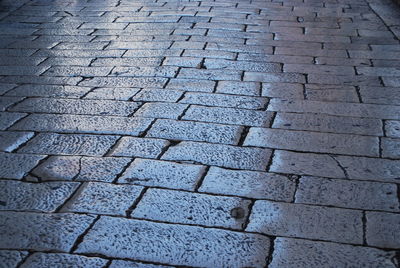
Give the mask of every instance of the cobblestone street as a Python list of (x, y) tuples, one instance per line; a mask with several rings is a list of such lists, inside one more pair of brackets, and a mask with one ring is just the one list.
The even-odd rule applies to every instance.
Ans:
[(397, 268), (400, 259), (400, 7), (389, 0), (271, 0), (0, 0), (0, 268), (48, 268), (212, 267), (320, 268), (324, 267)]

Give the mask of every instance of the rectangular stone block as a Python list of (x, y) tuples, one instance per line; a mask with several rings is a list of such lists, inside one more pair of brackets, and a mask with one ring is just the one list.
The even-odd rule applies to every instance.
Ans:
[[(238, 266), (242, 267), (249, 266), (256, 267), (265, 265), (269, 247), (269, 241), (267, 237), (256, 234), (248, 234), (225, 230), (193, 226), (175, 225), (128, 219), (108, 217), (102, 217), (88, 233), (76, 251), (78, 253), (84, 253), (101, 254), (111, 257), (126, 258), (175, 265), (195, 266), (200, 263), (205, 266), (213, 267), (230, 266)], [(165, 237), (169, 237), (169, 243), (165, 244)]]
[(200, 165), (184, 164), (156, 160), (136, 158), (119, 179), (117, 182), (135, 184), (146, 186), (159, 186), (165, 188), (188, 190), (194, 190), (198, 180), (200, 179), (205, 170), (205, 167)]
[(368, 210), (400, 211), (399, 204), (396, 195), (397, 189), (395, 184), (361, 181), (355, 181), (310, 177), (302, 177), (296, 193), (295, 202), (300, 203), (312, 204), (330, 206)]
[[(30, 85), (21, 85), (10, 91), (5, 95), (9, 96), (13, 96), (36, 97), (50, 97), (71, 98), (80, 98), (92, 89), (89, 87), (85, 87), (54, 85), (34, 85), (28, 84)], [(79, 104), (79, 102), (75, 102), (75, 104)], [(63, 100), (59, 100), (62, 102), (63, 104)], [(48, 101), (51, 102), (51, 100)]]
[(303, 238), (332, 241), (344, 243), (363, 244), (363, 233), (362, 212), (354, 210), (314, 206), (298, 204), (273, 202), (265, 200), (260, 200), (255, 202), (246, 231), (260, 232), (268, 235)]
[(251, 146), (293, 150), (311, 152), (330, 153), (354, 155), (369, 156), (379, 156), (379, 142), (378, 138), (374, 137), (363, 136), (343, 134), (324, 133), (300, 131), (295, 131), (276, 129), (258, 128), (252, 127), (245, 139), (244, 146)]
[(348, 75), (355, 74), (354, 68), (349, 66), (344, 66), (322, 65), (300, 64), (284, 64), (283, 69), (284, 72), (306, 73), (323, 74), (344, 75)]
[(152, 126), (146, 136), (148, 137), (163, 138), (171, 140), (180, 140), (199, 141), (216, 143), (231, 144), (238, 144), (242, 130), (242, 127), (206, 123), (183, 121), (170, 120), (158, 119)]
[(249, 72), (245, 71), (243, 80), (245, 81), (266, 82), (279, 83), (283, 82), (292, 83), (306, 83), (304, 74), (294, 73), (271, 73), (253, 72)]
[(179, 73), (177, 77), (179, 78), (190, 79), (194, 79), (215, 80), (223, 80), (236, 81), (240, 81), (242, 76), (242, 71), (230, 70), (212, 70), (202, 69), (186, 68), (182, 68)]
[(214, 69), (235, 70), (239, 70), (257, 72), (281, 72), (281, 65), (277, 63), (254, 62), (252, 61), (236, 61), (221, 59), (206, 59), (204, 62), (204, 66), (208, 69)]
[(217, 93), (222, 93), (240, 95), (256, 96), (260, 96), (260, 83), (254, 82), (249, 82), (223, 81), (219, 81), (216, 90)]
[(109, 76), (128, 77), (166, 77), (168, 78), (175, 77), (178, 72), (179, 67), (171, 66), (167, 66), (145, 67), (147, 66), (136, 67), (134, 66), (124, 67), (116, 66), (109, 75)]
[(211, 167), (199, 189), (199, 191), (208, 193), (239, 196), (257, 199), (269, 199), (279, 201), (284, 201), (288, 202), (292, 201), (296, 185), (295, 181), (289, 179), (285, 176), (271, 173), (248, 171), (231, 170), (215, 167)]
[(107, 264), (107, 260), (96, 257), (88, 257), (77, 255), (68, 254), (62, 253), (34, 253), (26, 259), (21, 266), (22, 268), (37, 267), (59, 267), (59, 265), (66, 266), (71, 266), (92, 267), (101, 267)]
[(0, 242), (0, 248), (33, 250), (46, 251), (55, 251), (68, 252), (72, 247), (77, 239), (89, 226), (95, 220), (94, 216), (88, 215), (64, 214), (50, 214), (23, 212), (0, 212), (0, 232), (2, 235)]
[(157, 77), (137, 77), (139, 78), (133, 77), (94, 77), (94, 78), (82, 81), (78, 84), (81, 86), (104, 87), (140, 87), (138, 88), (147, 87), (162, 88), (168, 80), (167, 78)]
[(396, 159), (400, 159), (400, 139), (386, 138), (382, 138), (381, 141), (382, 157), (387, 158)]
[(271, 154), (271, 151), (267, 149), (253, 148), (245, 148), (228, 145), (211, 144), (196, 142), (188, 142), (184, 141), (175, 146), (169, 148), (161, 158), (165, 160), (186, 161), (199, 163), (207, 165), (219, 166), (223, 167), (240, 169), (259, 170), (264, 171), (267, 165)]
[(26, 142), (35, 135), (34, 134), (33, 132), (18, 132), (4, 131), (0, 131), (0, 151), (9, 152), (11, 152), (16, 149), (21, 145)]
[[(159, 189), (149, 189), (144, 195), (133, 212), (132, 217), (137, 218), (176, 223), (200, 225), (214, 227), (221, 227), (239, 230), (243, 228), (248, 212), (248, 207), (252, 201), (234, 197), (215, 196), (203, 194)], [(240, 218), (236, 218), (232, 217), (232, 209), (240, 208), (242, 214)]]
[(129, 58), (123, 57), (125, 58), (96, 58), (91, 64), (91, 66), (110, 66), (112, 67), (117, 66), (121, 67), (126, 66), (133, 67), (131, 66), (144, 67), (148, 67), (152, 66), (153, 67), (158, 66), (160, 65), (162, 61), (162, 57), (149, 57), (141, 58), (137, 57), (135, 58), (131, 57)]
[(110, 153), (110, 155), (115, 156), (123, 156), (138, 157), (153, 158), (157, 158), (170, 143), (166, 140), (149, 138), (127, 137), (122, 137), (115, 146)]
[(0, 130), (5, 130), (16, 122), (28, 114), (23, 113), (5, 112), (0, 112)]
[(155, 103), (150, 103), (148, 102), (143, 105), (137, 112), (135, 112), (134, 116), (140, 117), (153, 118), (159, 118), (178, 119), (184, 112), (187, 108), (188, 106), (187, 104), (173, 103), (159, 103), (153, 102)]
[(36, 155), (8, 153), (4, 153), (0, 152), (0, 161), (2, 166), (0, 169), (0, 177), (10, 179), (22, 179), (26, 173), (27, 173), (36, 166), (39, 162), (41, 160), (46, 157), (43, 155)]
[(373, 246), (383, 248), (391, 248), (400, 249), (400, 234), (399, 230), (400, 222), (400, 214), (389, 213), (381, 212), (366, 212), (366, 238), (367, 244)]
[(171, 78), (173, 79), (170, 79), (166, 87), (168, 89), (176, 89), (185, 91), (204, 92), (213, 92), (215, 87), (216, 83), (215, 81), (211, 81), (192, 79), (177, 79)]
[[(362, 99), (364, 103), (371, 103), (389, 105), (387, 104), (397, 105), (400, 101), (399, 91), (399, 87), (361, 87), (360, 90), (361, 99)], [(377, 67), (372, 67), (375, 68)]]

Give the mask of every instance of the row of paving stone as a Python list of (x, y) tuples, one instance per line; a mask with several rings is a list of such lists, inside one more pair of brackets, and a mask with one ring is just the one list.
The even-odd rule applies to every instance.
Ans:
[(0, 25), (0, 107), (0, 267), (165, 267), (170, 266), (235, 267), (396, 267), (399, 262), (400, 220), (399, 207), (400, 149), (399, 62), (400, 51), (397, 9), (387, 1), (342, 0), (222, 1), (47, 1), (1, 1)]

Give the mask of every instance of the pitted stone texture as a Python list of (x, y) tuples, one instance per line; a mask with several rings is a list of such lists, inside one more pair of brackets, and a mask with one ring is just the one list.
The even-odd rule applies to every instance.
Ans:
[(19, 112), (48, 113), (71, 114), (103, 115), (126, 116), (134, 113), (139, 107), (141, 103), (135, 102), (104, 100), (85, 100), (63, 99), (39, 98), (29, 98), (15, 106), (9, 110)]
[(344, 243), (363, 244), (363, 236), (362, 211), (335, 208), (314, 206), (288, 203), (280, 203), (262, 200), (255, 202), (246, 231), (260, 232), (269, 235), (291, 237), (305, 238), (338, 242)]
[(2, 112), (0, 112), (0, 130), (4, 130), (6, 129), (12, 125), (20, 119), (27, 115), (28, 114), (20, 113)]
[(24, 251), (3, 250), (2, 250), (0, 250), (0, 267), (2, 268), (17, 267), (17, 266), (28, 254), (28, 252)]
[(384, 138), (381, 139), (382, 157), (387, 158), (396, 159), (400, 159), (400, 139)]
[(188, 79), (171, 79), (168, 83), (166, 87), (168, 89), (176, 89), (188, 91), (201, 92), (213, 92), (214, 89), (217, 82), (204, 80)]
[(140, 92), (133, 97), (133, 100), (137, 101), (156, 102), (176, 102), (183, 95), (183, 91), (179, 90), (165, 89), (142, 89)]
[(121, 117), (107, 116), (75, 115), (61, 114), (31, 114), (13, 126), (11, 129), (16, 130), (50, 131), (57, 132), (75, 133), (106, 134), (116, 134), (139, 135), (146, 130), (153, 120), (146, 118)]
[(1, 96), (0, 99), (0, 111), (4, 111), (9, 107), (15, 103), (16, 103), (22, 100), (24, 98), (18, 97), (9, 97)]
[(300, 239), (282, 238), (278, 237), (275, 241), (274, 246), (274, 251), (272, 257), (272, 261), (269, 265), (270, 268), (282, 268), (280, 267), (291, 268), (307, 267), (309, 268), (332, 267), (357, 267), (380, 268), (394, 268), (397, 266), (394, 261), (395, 252), (385, 251), (373, 248), (340, 244), (327, 242), (309, 241)]
[(379, 212), (366, 212), (366, 236), (367, 244), (373, 246), (384, 248), (393, 248), (400, 249), (400, 214), (389, 213)]
[(186, 164), (182, 164), (171, 162), (147, 159), (138, 159), (140, 158), (134, 160), (130, 166), (126, 170), (122, 176), (118, 181), (120, 183), (127, 183), (148, 186), (158, 186), (167, 188), (189, 190), (194, 190), (198, 180), (200, 179), (205, 170), (205, 166)]
[(0, 178), (17, 179), (22, 179), (24, 175), (37, 165), (45, 156), (41, 155), (18, 154), (4, 153), (0, 153), (0, 162), (2, 167), (0, 169)]
[(10, 152), (16, 149), (22, 144), (28, 141), (35, 134), (32, 132), (15, 132), (5, 131), (7, 132), (0, 131), (0, 151), (9, 152)]
[(394, 160), (374, 158), (355, 157), (345, 156), (335, 156), (335, 158), (340, 164), (347, 173), (350, 179), (355, 179), (377, 181), (398, 183), (400, 176), (400, 160)]
[(58, 182), (36, 183), (30, 183), (15, 181), (0, 181), (0, 210), (27, 211), (53, 212), (59, 207), (70, 197), (80, 184), (71, 182), (65, 183)]
[(198, 191), (203, 192), (226, 195), (232, 195), (252, 198), (257, 199), (270, 199), (278, 201), (283, 201), (290, 202), (293, 198), (296, 185), (295, 181), (290, 180), (286, 177), (281, 175), (270, 173), (250, 171), (229, 170), (216, 167), (211, 167)]
[(212, 165), (230, 168), (246, 169), (253, 170), (265, 170), (271, 154), (271, 151), (267, 149), (251, 148), (245, 148), (227, 145), (211, 144), (195, 142), (182, 142), (177, 145), (168, 149), (161, 158), (165, 160), (182, 161), (192, 161), (208, 165)]
[[(127, 258), (176, 265), (196, 266), (200, 264), (209, 267), (235, 266), (240, 267), (261, 267), (265, 265), (270, 242), (267, 237), (255, 234), (247, 234), (217, 229), (192, 226), (174, 225), (127, 219), (106, 217), (102, 217), (93, 227), (85, 237), (82, 243), (78, 246), (77, 253), (94, 253), (106, 255), (112, 257)], [(166, 244), (165, 237), (169, 237)]]
[(13, 96), (36, 97), (50, 97), (71, 98), (79, 98), (85, 94), (90, 91), (91, 87), (84, 87), (61, 85), (33, 85), (21, 85), (10, 91), (5, 95), (9, 96)]
[(250, 126), (269, 126), (270, 122), (272, 118), (272, 113), (263, 111), (256, 111), (252, 110), (231, 108), (211, 107), (192, 105), (186, 112), (182, 119), (187, 120), (210, 122), (224, 124), (232, 124)]
[(111, 153), (112, 156), (129, 156), (149, 158), (156, 158), (162, 153), (163, 149), (169, 145), (168, 141), (160, 139), (147, 138), (123, 137), (118, 143)]
[(390, 137), (396, 138), (400, 138), (400, 121), (397, 121), (389, 120), (385, 122), (385, 131), (387, 136)]
[(128, 158), (104, 157), (100, 158), (96, 157), (86, 157), (64, 156), (52, 156), (32, 171), (33, 174), (43, 180), (71, 180), (75, 179), (77, 181), (97, 181), (112, 182), (116, 177), (131, 160)]
[[(149, 189), (144, 195), (132, 214), (132, 217), (174, 223), (191, 224), (215, 227), (223, 227), (233, 229), (242, 229), (248, 213), (248, 208), (251, 201), (235, 197), (214, 196), (210, 195), (159, 189)], [(238, 219), (233, 218), (230, 214), (232, 209), (237, 208), (242, 208), (244, 212), (243, 218)]]
[(280, 98), (295, 99), (304, 99), (303, 90), (303, 85), (294, 83), (262, 83), (262, 91), (261, 96), (270, 97)]
[(199, 141), (215, 143), (231, 144), (233, 145), (238, 143), (240, 138), (240, 134), (242, 130), (242, 127), (197, 122), (181, 121), (158, 119), (152, 126), (146, 136), (148, 137), (163, 138), (171, 140), (180, 140)]
[(119, 185), (97, 182), (90, 182), (85, 184), (79, 189), (79, 193), (72, 198), (62, 209), (63, 212), (77, 212), (101, 214), (116, 215), (124, 216), (126, 212), (139, 196), (143, 188), (143, 187), (131, 185)]
[(296, 113), (282, 113), (278, 112), (274, 120), (272, 127), (275, 128), (297, 130), (302, 130), (324, 132), (356, 134), (364, 135), (383, 136), (381, 120), (375, 119), (351, 117), (344, 117), (316, 114), (310, 114), (306, 113), (302, 114)]
[(245, 71), (243, 80), (245, 81), (266, 82), (279, 83), (283, 82), (292, 83), (305, 83), (305, 77), (303, 74), (295, 73), (273, 73), (253, 72), (249, 72)]
[(104, 87), (129, 87), (133, 85), (135, 87), (149, 87), (162, 88), (163, 86), (168, 80), (167, 78), (149, 77), (137, 77), (139, 78), (131, 77), (95, 77), (89, 80), (85, 80), (79, 83), (80, 86)]
[(400, 211), (399, 204), (397, 197), (397, 188), (395, 184), (380, 183), (376, 182), (356, 181), (310, 177), (302, 177), (296, 193), (295, 203), (302, 203), (349, 208), (368, 210), (379, 210), (396, 212)]
[(84, 215), (60, 214), (48, 214), (9, 212), (0, 212), (0, 229), (2, 236), (0, 243), (1, 248), (46, 251), (52, 250), (65, 252), (69, 251), (80, 234), (84, 232), (94, 220), (94, 216)]
[(244, 143), (245, 146), (252, 146), (291, 150), (311, 152), (330, 153), (369, 156), (379, 156), (379, 143), (378, 138), (372, 137), (351, 135), (300, 131), (293, 131), (276, 129), (258, 128), (253, 127), (249, 132)]
[(106, 136), (86, 135), (64, 134), (59, 134), (41, 133), (28, 142), (29, 143), (18, 151), (24, 153), (47, 154), (74, 155), (80, 155), (99, 156), (104, 155), (117, 140), (119, 136)]
[(188, 106), (187, 104), (169, 103), (146, 103), (133, 115), (139, 117), (158, 118), (177, 119), (184, 112)]
[(168, 266), (158, 265), (148, 264), (137, 262), (128, 261), (120, 260), (113, 260), (109, 268), (165, 268), (170, 267), (172, 266)]
[(109, 88), (103, 87), (101, 88), (96, 88), (92, 91), (91, 91), (83, 98), (88, 99), (94, 99), (103, 100), (107, 99), (112, 100), (124, 100), (124, 101), (128, 100), (138, 93), (140, 89), (138, 88)]
[(219, 81), (216, 90), (217, 93), (235, 94), (238, 95), (259, 96), (260, 96), (260, 83), (254, 82), (245, 82), (225, 81)]
[(105, 266), (108, 260), (95, 257), (88, 257), (76, 255), (59, 253), (35, 253), (28, 257), (26, 261), (19, 267), (24, 268), (32, 268), (36, 267), (47, 268), (53, 268), (76, 267), (85, 267), (100, 268)]

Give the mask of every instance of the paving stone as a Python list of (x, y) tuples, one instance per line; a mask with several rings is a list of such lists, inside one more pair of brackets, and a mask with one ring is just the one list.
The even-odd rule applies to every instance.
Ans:
[(134, 116), (140, 117), (155, 118), (159, 118), (178, 119), (184, 112), (187, 108), (188, 106), (187, 104), (169, 103), (146, 103), (136, 112), (135, 112)]
[(297, 73), (271, 73), (253, 72), (249, 72), (245, 71), (243, 80), (245, 81), (266, 82), (278, 83), (282, 82), (295, 83), (305, 83), (305, 79), (304, 75)]
[[(367, 59), (355, 59), (341, 58), (321, 57), (316, 57), (315, 62), (316, 60), (316, 64), (321, 65), (329, 65), (348, 66), (369, 66), (371, 65), (371, 61)], [(329, 43), (328, 43), (324, 45), (328, 47), (329, 47)], [(354, 71), (350, 72), (354, 74)]]
[(77, 212), (126, 216), (126, 211), (136, 202), (142, 191), (143, 187), (132, 185), (119, 185), (97, 182), (90, 182), (85, 184), (79, 189), (79, 193), (72, 198), (62, 209), (63, 212)]
[(303, 91), (303, 87), (301, 84), (287, 83), (262, 83), (262, 89), (261, 96), (272, 97), (282, 98), (293, 99), (304, 99)]
[(360, 102), (359, 98), (356, 91), (354, 90), (340, 90), (330, 89), (326, 90), (326, 89), (322, 90), (318, 89), (314, 90), (306, 87), (306, 92), (305, 92), (307, 101), (308, 100), (316, 101), (333, 102)]
[(14, 75), (16, 76), (7, 76), (0, 79), (1, 84), (2, 83), (9, 83), (30, 84), (43, 84), (60, 85), (64, 85), (75, 86), (83, 79), (80, 77), (57, 77), (35, 76), (20, 76)]
[(192, 105), (186, 112), (182, 119), (187, 120), (210, 122), (224, 124), (232, 124), (252, 126), (268, 126), (272, 118), (272, 113), (262, 111), (258, 111), (242, 109), (231, 108), (211, 107)]
[(147, 87), (162, 88), (165, 83), (167, 82), (167, 78), (155, 77), (94, 77), (93, 79), (85, 80), (79, 83), (80, 86), (106, 87)]
[(236, 126), (231, 126), (215, 124), (195, 122), (170, 120), (158, 119), (152, 126), (146, 136), (148, 137), (163, 138), (173, 140), (179, 140), (200, 141), (216, 143), (231, 144), (238, 144), (242, 130), (242, 127)]
[(163, 268), (172, 267), (170, 266), (158, 265), (148, 264), (137, 262), (128, 261), (120, 260), (113, 260), (111, 263), (110, 268)]
[(322, 132), (342, 133), (366, 135), (383, 136), (381, 120), (375, 119), (352, 117), (330, 116), (331, 115), (300, 113), (282, 113), (278, 112), (274, 120), (272, 127), (274, 128), (298, 130), (306, 130)]
[(386, 121), (385, 122), (385, 132), (388, 137), (400, 138), (400, 121), (396, 121), (388, 120)]
[(211, 70), (200, 69), (188, 68), (182, 68), (179, 73), (177, 77), (179, 78), (190, 79), (194, 79), (215, 80), (241, 81), (241, 71), (231, 70), (221, 70), (217, 69)]
[(9, 107), (18, 102), (22, 100), (24, 98), (18, 97), (9, 97), (1, 96), (0, 99), (0, 111), (4, 111)]
[(306, 113), (327, 114), (332, 115), (358, 117), (383, 119), (400, 119), (400, 109), (398, 106), (390, 105), (386, 105), (347, 103), (324, 102), (320, 101), (294, 100), (276, 99), (271, 99), (268, 106), (268, 111), (292, 112), (296, 113), (299, 111)]
[(160, 139), (146, 138), (128, 137), (124, 137), (120, 139), (115, 148), (114, 147), (109, 155), (116, 156), (125, 156), (138, 157), (153, 158), (157, 158), (169, 144), (169, 142), (165, 140)]
[(193, 190), (195, 187), (198, 181), (204, 172), (205, 168), (199, 165), (183, 164), (156, 160), (136, 158), (117, 182), (135, 184), (146, 186), (157, 186), (174, 189)]
[(1, 195), (0, 210), (27, 211), (53, 212), (59, 207), (69, 198), (78, 187), (78, 183), (67, 182), (69, 183), (58, 182), (38, 183), (30, 183), (15, 181), (0, 181), (0, 191)]
[(5, 131), (0, 131), (0, 151), (9, 152), (10, 152), (16, 149), (21, 145), (26, 142), (31, 138), (33, 137), (34, 133), (32, 132), (12, 132), (8, 131), (4, 132)]
[(384, 158), (399, 159), (400, 159), (400, 139), (384, 138), (382, 138), (381, 143), (382, 151), (382, 155)]
[(284, 64), (283, 69), (284, 73), (285, 72), (304, 73), (309, 74), (307, 73), (325, 74), (344, 75), (355, 74), (354, 68), (349, 66), (342, 66), (324, 65), (292, 64)]
[(0, 95), (1, 95), (12, 89), (16, 87), (16, 85), (14, 84), (0, 84)]
[(4, 153), (0, 153), (0, 162), (2, 163), (2, 167), (0, 170), (0, 178), (17, 179), (22, 179), (24, 175), (37, 165), (45, 156), (41, 155), (18, 154)]
[(211, 144), (195, 142), (182, 142), (177, 145), (168, 149), (161, 158), (164, 160), (187, 161), (192, 161), (208, 165), (212, 165), (230, 168), (234, 168), (254, 170), (265, 170), (267, 164), (270, 157), (271, 151), (267, 149), (251, 148), (244, 148), (227, 145)]
[(88, 93), (89, 94), (85, 95), (84, 99), (92, 99), (103, 100), (107, 99), (114, 100), (120, 100), (127, 101), (140, 91), (140, 88), (107, 88), (103, 87), (101, 88), (96, 88)]
[(335, 208), (314, 206), (298, 204), (272, 202), (264, 200), (255, 201), (246, 231), (260, 232), (269, 235), (291, 237), (325, 240), (344, 243), (361, 244), (363, 243), (362, 211)]
[(289, 268), (306, 267), (314, 268), (321, 267), (358, 267), (383, 268), (392, 268), (397, 267), (393, 260), (394, 260), (394, 252), (380, 250), (373, 248), (325, 242), (313, 241), (298, 239), (284, 238), (278, 237), (274, 242), (274, 251), (272, 257), (272, 261), (268, 266), (272, 268), (285, 267)]
[(90, 87), (65, 86), (61, 85), (21, 85), (8, 92), (7, 91), (7, 96), (13, 96), (36, 97), (51, 97), (72, 98), (80, 98), (85, 94), (90, 91)]
[(47, 66), (77, 66), (88, 67), (95, 58), (91, 58), (88, 54), (86, 57), (73, 57), (72, 55), (68, 55), (65, 57), (61, 57), (63, 56), (57, 57), (49, 57), (44, 61), (40, 65)]
[(260, 199), (270, 199), (278, 201), (285, 201), (290, 202), (293, 198), (296, 183), (281, 175), (270, 173), (250, 171), (229, 170), (216, 167), (211, 167), (198, 191), (203, 192), (226, 195), (232, 195)]
[(175, 102), (179, 100), (180, 99), (184, 92), (180, 90), (162, 89), (158, 89), (154, 88), (156, 89), (142, 89), (139, 93), (135, 95), (133, 99), (136, 101), (155, 102)]
[[(241, 230), (244, 225), (248, 212), (248, 207), (252, 201), (234, 197), (214, 196), (210, 195), (158, 189), (149, 189), (144, 195), (132, 214), (132, 217), (136, 218), (145, 219), (175, 223), (191, 224), (215, 227), (222, 227)], [(231, 216), (231, 211), (236, 208), (242, 208), (244, 215), (240, 218), (235, 218)]]
[(95, 257), (88, 257), (77, 255), (68, 254), (62, 253), (33, 253), (21, 266), (21, 268), (31, 268), (35, 267), (50, 268), (76, 267), (103, 267), (108, 261), (108, 260)]
[(28, 254), (28, 252), (24, 251), (4, 250), (0, 250), (0, 260), (1, 266), (2, 268), (13, 267), (17, 267), (17, 266)]
[[(265, 265), (269, 247), (269, 238), (255, 234), (247, 234), (217, 229), (192, 226), (180, 226), (127, 219), (107, 217), (102, 217), (94, 226), (92, 230), (86, 235), (83, 242), (78, 246), (77, 253), (98, 253), (114, 257), (127, 258), (160, 263), (168, 263), (172, 265), (188, 265), (195, 266), (200, 263), (206, 266), (217, 267), (226, 265), (231, 266), (261, 266)], [(125, 245), (148, 245), (144, 247), (139, 247), (134, 250), (130, 247)], [(169, 241), (168, 245), (165, 244), (165, 237), (169, 237)], [(183, 235), (186, 239), (182, 240)]]
[(148, 57), (144, 58), (96, 58), (91, 64), (91, 66), (112, 66), (110, 67), (116, 66), (120, 67), (127, 66), (131, 67), (134, 66), (144, 67), (145, 66), (151, 66), (155, 67), (160, 65), (162, 61), (162, 57)]
[(213, 92), (216, 84), (216, 82), (212, 81), (201, 80), (191, 79), (171, 79), (168, 83), (166, 87), (168, 89), (175, 89), (187, 91), (204, 92)]
[(204, 64), (205, 68), (208, 69), (215, 69), (234, 70), (238, 70), (258, 72), (281, 72), (281, 68), (280, 64), (274, 63), (255, 62), (251, 61), (236, 61), (221, 59), (205, 59)]
[[(159, 57), (176, 56), (180, 56), (184, 50), (180, 49), (153, 49), (152, 50), (146, 49), (131, 49), (124, 53), (123, 57), (143, 57), (141, 58), (148, 57)], [(122, 51), (124, 50), (119, 50)]]
[(163, 65), (169, 66), (173, 66), (186, 67), (196, 68), (201, 65), (202, 58), (192, 57), (166, 57), (164, 61), (163, 60)]
[[(199, 50), (185, 49), (183, 55), (183, 56), (188, 57), (208, 58), (226, 59), (231, 60), (235, 59), (236, 57), (236, 53), (232, 52), (225, 51), (211, 50)], [(194, 30), (191, 30), (191, 34), (193, 31)]]
[(140, 135), (151, 124), (152, 120), (144, 118), (120, 117), (99, 116), (79, 115), (72, 115), (62, 114), (58, 115), (52, 114), (33, 114), (25, 118), (13, 126), (12, 129), (19, 130), (48, 131), (58, 132), (75, 133), (113, 134)]
[(84, 232), (94, 220), (94, 216), (86, 215), (60, 214), (48, 214), (38, 213), (0, 212), (0, 227), (2, 235), (2, 239), (0, 242), (0, 248), (35, 250), (44, 251), (48, 251), (52, 250), (65, 252), (71, 249), (78, 236)]
[(75, 114), (105, 115), (127, 116), (135, 112), (142, 103), (134, 102), (102, 100), (84, 100), (62, 99), (40, 98), (29, 98), (18, 104), (10, 109), (8, 110), (22, 112), (45, 113)]
[(271, 166), (269, 171), (273, 172), (303, 175), (309, 175), (326, 177), (333, 178), (346, 178), (346, 177), (343, 171), (338, 165), (334, 158), (328, 155), (319, 154), (301, 153), (292, 152), (280, 150), (276, 150), (274, 154)]
[(277, 129), (257, 128), (251, 128), (245, 140), (244, 145), (247, 146), (266, 147), (271, 148), (313, 152), (328, 153), (369, 156), (379, 156), (379, 143), (378, 138), (374, 137), (361, 136), (355, 135), (311, 132), (282, 130)]
[(392, 77), (382, 76), (384, 77), (380, 77), (383, 82), (384, 85), (388, 87), (398, 87), (400, 83), (400, 77)]
[(387, 104), (399, 105), (400, 99), (399, 95), (400, 89), (399, 87), (395, 88), (396, 87), (361, 87), (360, 90), (361, 97), (364, 103)]
[(122, 77), (120, 76), (135, 77), (167, 77), (172, 78), (170, 77), (175, 77), (178, 72), (178, 67), (172, 66), (168, 66), (146, 67), (133, 66), (129, 67), (120, 67), (118, 66), (114, 68), (110, 74), (110, 76), (117, 76)]
[(369, 210), (400, 211), (399, 204), (396, 195), (397, 189), (395, 184), (380, 183), (376, 182), (357, 181), (353, 181), (312, 177), (302, 177), (297, 190), (295, 199), (296, 203), (301, 203), (350, 208)]
[(384, 248), (400, 248), (399, 225), (400, 227), (400, 216), (399, 214), (379, 212), (366, 212), (366, 240), (368, 245)]
[(217, 93), (223, 93), (239, 95), (258, 96), (260, 95), (260, 83), (252, 82), (245, 82), (225, 81), (219, 81), (216, 90)]
[(40, 133), (30, 141), (24, 147), (19, 150), (19, 152), (24, 153), (47, 154), (72, 155), (78, 155), (101, 156), (105, 154), (115, 143), (119, 137), (117, 136), (101, 135), (103, 136), (94, 135), (60, 134)]

